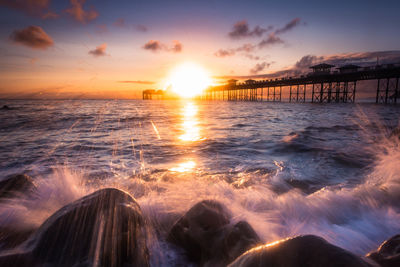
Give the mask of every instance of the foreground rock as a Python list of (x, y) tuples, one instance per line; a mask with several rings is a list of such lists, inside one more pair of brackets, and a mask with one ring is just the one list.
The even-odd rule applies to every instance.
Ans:
[(381, 245), (378, 249), (377, 251), (369, 253), (367, 256), (369, 258), (380, 264), (381, 266), (386, 267), (395, 267), (400, 266), (400, 235), (397, 235), (387, 240), (383, 243)]
[(235, 260), (229, 267), (259, 267), (263, 266), (276, 267), (292, 266), (323, 267), (334, 267), (338, 266), (345, 267), (364, 267), (371, 266), (360, 258), (345, 250), (335, 246), (327, 242), (323, 239), (319, 237), (311, 235), (307, 235), (305, 236), (299, 236), (291, 239), (275, 242), (257, 247), (248, 251)]
[(144, 223), (139, 206), (131, 196), (116, 189), (103, 189), (86, 196), (60, 209), (49, 218), (42, 225), (24, 245), (26, 253), (3, 255), (0, 259), (0, 266), (123, 266), (149, 266), (149, 256), (145, 236)]
[[(22, 174), (18, 174), (16, 175), (11, 175), (0, 181), (0, 201), (5, 201), (12, 198), (16, 198), (20, 197), (24, 198), (29, 197), (33, 197), (36, 192), (36, 186), (34, 183), (32, 178), (26, 175)], [(12, 225), (0, 225), (0, 249), (9, 249), (17, 246), (26, 240), (33, 233), (35, 229), (17, 229), (12, 227)]]
[(20, 195), (31, 195), (36, 189), (36, 187), (34, 183), (32, 178), (30, 176), (23, 174), (19, 174), (15, 175), (11, 175), (0, 181), (0, 199), (11, 198), (16, 197)]
[(243, 221), (239, 222), (234, 225), (230, 224), (231, 215), (225, 207), (217, 201), (206, 200), (198, 203), (194, 206), (181, 218), (176, 222), (170, 231), (167, 240), (174, 244), (183, 248), (190, 260), (203, 266), (224, 266), (249, 249), (260, 243), (260, 239), (252, 228), (248, 223)]
[(5, 105), (1, 108), (0, 109), (1, 110), (11, 110), (11, 108), (9, 106)]

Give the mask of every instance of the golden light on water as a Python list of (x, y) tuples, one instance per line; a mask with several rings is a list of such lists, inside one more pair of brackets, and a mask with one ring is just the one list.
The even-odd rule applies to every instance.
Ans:
[(198, 107), (192, 102), (187, 102), (182, 110), (183, 121), (181, 126), (183, 131), (183, 134), (178, 137), (182, 141), (197, 141), (205, 139), (201, 137), (200, 132), (200, 128), (198, 124), (197, 114), (198, 112)]
[(188, 162), (183, 162), (179, 164), (178, 165), (178, 166), (171, 168), (168, 170), (175, 172), (180, 172), (180, 173), (192, 171), (196, 166), (196, 163), (193, 161), (186, 161)]
[(203, 90), (207, 88), (211, 83), (211, 79), (205, 69), (194, 63), (188, 62), (180, 65), (173, 70), (170, 75), (168, 80), (167, 85), (171, 87), (172, 91), (182, 97), (187, 98), (191, 98), (201, 94)]

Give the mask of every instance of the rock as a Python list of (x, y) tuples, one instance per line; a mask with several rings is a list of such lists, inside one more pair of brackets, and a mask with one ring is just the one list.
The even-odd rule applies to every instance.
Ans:
[(11, 263), (15, 266), (106, 266), (149, 266), (149, 254), (147, 249), (143, 217), (139, 206), (131, 196), (117, 189), (102, 189), (78, 200), (60, 209), (44, 222), (36, 232), (22, 245), (26, 252), (18, 254), (11, 254), (0, 257), (0, 266), (6, 266)]
[(240, 221), (231, 228), (228, 228), (227, 234), (225, 235), (223, 247), (224, 254), (227, 255), (225, 262), (227, 264), (234, 260), (240, 255), (246, 251), (253, 247), (261, 244), (261, 240), (258, 236), (254, 230), (248, 223), (244, 221)]
[[(32, 197), (36, 191), (36, 186), (34, 183), (32, 178), (26, 175), (22, 174), (9, 176), (0, 182), (0, 201), (20, 196), (23, 197)], [(13, 248), (17, 246), (29, 238), (29, 236), (33, 233), (35, 229), (31, 228), (27, 229), (19, 229), (15, 228), (11, 225), (0, 225), (0, 249), (8, 249)]]
[(33, 234), (35, 230), (34, 228), (22, 229), (16, 229), (14, 228), (1, 226), (0, 229), (0, 248), (1, 250), (14, 248), (16, 247), (25, 241)]
[(0, 109), (3, 110), (10, 110), (11, 108), (9, 106), (5, 105)]
[(181, 218), (172, 227), (167, 238), (168, 241), (184, 249), (189, 259), (190, 260), (203, 266), (224, 266), (242, 253), (255, 245), (260, 243), (260, 239), (255, 232), (247, 222), (240, 222), (232, 226), (230, 223), (231, 216), (227, 209), (217, 201), (209, 200), (204, 200), (195, 205)]
[(400, 266), (400, 235), (396, 235), (382, 243), (380, 247), (379, 247), (377, 251), (369, 253), (366, 257), (370, 258), (384, 267), (395, 267)]
[(229, 267), (255, 267), (259, 266), (280, 267), (288, 266), (327, 267), (334, 267), (338, 266), (345, 267), (362, 267), (371, 266), (360, 258), (345, 250), (335, 246), (327, 242), (323, 239), (319, 237), (311, 235), (304, 235), (256, 247), (246, 252), (236, 259)]
[(33, 181), (33, 180), (30, 176), (23, 174), (18, 174), (16, 175), (8, 176), (8, 177), (1, 181), (0, 182), (0, 199), (11, 198), (15, 197), (22, 194), (27, 195), (33, 194), (36, 189), (36, 186)]

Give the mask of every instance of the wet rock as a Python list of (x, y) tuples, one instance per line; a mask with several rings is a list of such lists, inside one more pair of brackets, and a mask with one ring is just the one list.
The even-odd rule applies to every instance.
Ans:
[(397, 235), (387, 240), (381, 244), (377, 251), (367, 254), (367, 257), (373, 260), (381, 265), (381, 266), (386, 267), (395, 267), (400, 266), (400, 235)]
[[(224, 242), (222, 247), (226, 260), (223, 262), (227, 264), (234, 260), (240, 255), (246, 251), (253, 247), (261, 244), (261, 240), (258, 236), (254, 230), (248, 223), (244, 221), (240, 221), (233, 226), (228, 228), (224, 237)], [(217, 258), (220, 253), (216, 251), (217, 254), (213, 256)]]
[(282, 267), (286, 266), (329, 267), (334, 267), (338, 266), (345, 267), (362, 267), (371, 266), (360, 258), (345, 250), (335, 246), (327, 242), (323, 239), (319, 237), (311, 235), (307, 235), (305, 236), (300, 236), (256, 247), (243, 254), (228, 266), (231, 267), (255, 267), (259, 266)]
[(9, 227), (5, 227), (1, 226), (0, 229), (0, 248), (1, 250), (14, 248), (16, 247), (25, 241), (34, 233), (35, 229), (31, 228), (27, 229), (17, 229)]
[(149, 266), (149, 256), (146, 241), (143, 218), (139, 206), (131, 196), (117, 189), (104, 189), (95, 192), (72, 203), (60, 209), (44, 222), (41, 226), (22, 247), (26, 249), (26, 253), (5, 255), (0, 258), (0, 266), (6, 266), (11, 263), (15, 266), (106, 266)]
[(36, 188), (32, 178), (30, 176), (23, 174), (16, 174), (18, 175), (13, 175), (9, 176), (1, 181), (0, 182), (0, 199), (11, 198), (15, 197), (19, 195), (30, 195), (35, 192)]
[(5, 105), (0, 109), (3, 110), (11, 110), (11, 108), (9, 106)]
[(208, 200), (204, 200), (195, 205), (181, 218), (172, 227), (167, 238), (168, 241), (184, 249), (189, 259), (190, 260), (203, 266), (224, 266), (248, 249), (260, 243), (260, 239), (250, 225), (246, 222), (239, 222), (233, 226), (230, 222), (231, 215), (223, 205), (216, 201)]

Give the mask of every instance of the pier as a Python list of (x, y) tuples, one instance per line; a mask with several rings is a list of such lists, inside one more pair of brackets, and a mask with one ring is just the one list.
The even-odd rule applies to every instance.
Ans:
[(164, 99), (165, 93), (165, 91), (163, 90), (159, 90), (147, 89), (149, 90), (145, 90), (142, 92), (142, 96), (143, 100), (163, 99)]
[[(226, 84), (207, 88), (198, 99), (204, 100), (239, 101), (258, 101), (279, 102), (283, 101), (282, 94), (286, 93), (289, 102), (333, 103), (353, 103), (356, 101), (357, 85), (357, 81), (376, 80), (376, 103), (391, 104), (396, 104), (400, 97), (399, 81), (400, 73), (400, 64), (393, 64), (379, 65), (367, 67), (361, 67), (354, 65), (345, 65), (332, 72), (333, 65), (325, 64), (319, 64), (311, 67), (312, 72), (306, 75), (302, 75), (299, 77), (287, 77), (264, 80), (255, 80), (249, 79), (241, 83), (234, 79), (228, 80)], [(143, 99), (152, 99), (146, 97), (143, 91)]]

